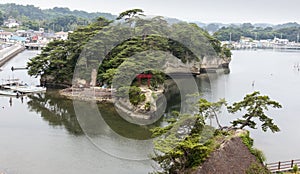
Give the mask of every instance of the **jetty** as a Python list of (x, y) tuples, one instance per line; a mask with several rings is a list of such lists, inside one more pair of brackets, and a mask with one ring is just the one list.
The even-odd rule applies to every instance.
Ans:
[(14, 44), (16, 45), (13, 45), (9, 47), (3, 48), (5, 49), (0, 50), (0, 67), (1, 67), (7, 62), (15, 56), (21, 52), (25, 49), (25, 47), (19, 44)]

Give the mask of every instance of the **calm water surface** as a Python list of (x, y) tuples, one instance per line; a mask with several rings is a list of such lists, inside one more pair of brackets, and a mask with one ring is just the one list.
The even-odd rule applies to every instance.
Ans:
[[(231, 70), (231, 74), (222, 76), (212, 83), (213, 85), (212, 92), (215, 98), (224, 97), (231, 102), (241, 100), (246, 93), (250, 93), (257, 90), (264, 94), (269, 95), (273, 99), (279, 102), (283, 105), (282, 109), (271, 110), (267, 113), (274, 118), (274, 122), (277, 123), (281, 130), (279, 133), (262, 133), (261, 129), (251, 131), (252, 136), (255, 140), (255, 145), (259, 148), (263, 150), (266, 155), (268, 162), (296, 159), (300, 158), (300, 152), (299, 148), (300, 142), (300, 138), (298, 138), (300, 115), (300, 73), (299, 69), (294, 67), (300, 63), (300, 51), (285, 51), (259, 50), (257, 51), (234, 51), (232, 62), (230, 66)], [(228, 121), (228, 119), (225, 115), (222, 120)], [(251, 86), (254, 80), (254, 87)]]
[[(72, 101), (62, 98), (57, 93), (57, 91), (49, 91), (45, 94), (27, 96), (22, 99), (0, 96), (0, 170), (8, 173), (33, 174), (54, 174), (52, 173), (63, 174), (70, 173), (77, 174), (88, 173), (90, 174), (103, 173), (113, 174), (118, 173), (137, 173), (135, 174), (146, 173), (152, 170), (150, 161), (132, 161), (124, 160), (113, 157), (102, 151), (96, 146), (86, 137), (81, 129), (74, 112)], [(26, 75), (26, 71), (17, 71), (11, 72), (11, 66), (18, 67), (25, 67), (27, 60), (38, 53), (35, 51), (25, 51), (17, 56), (2, 68), (4, 70), (0, 74), (0, 79), (17, 78), (30, 84), (38, 84), (38, 79), (32, 78)], [(103, 116), (109, 125), (112, 125), (113, 129), (119, 131), (121, 135), (136, 138), (136, 137), (143, 138), (150, 136), (150, 133), (147, 128), (142, 128), (138, 126), (130, 124), (126, 124), (126, 129), (124, 129), (124, 120), (120, 119), (115, 112), (111, 111), (108, 115), (104, 113)], [(100, 106), (102, 107), (111, 108), (111, 106)], [(105, 145), (110, 148), (110, 143)]]
[[(128, 123), (119, 117), (111, 105), (97, 105), (98, 109), (102, 110), (101, 114), (107, 126), (111, 129), (100, 129), (96, 134), (102, 138), (96, 139), (105, 147), (101, 150), (97, 144), (91, 142), (84, 133), (76, 118), (72, 102), (58, 95), (56, 90), (51, 90), (44, 94), (27, 96), (22, 99), (0, 96), (0, 170), (10, 173), (33, 174), (43, 173), (47, 174), (84, 173), (94, 174), (99, 173), (120, 173), (137, 174), (146, 173), (152, 170), (151, 161), (147, 160), (137, 161), (120, 159), (110, 155), (106, 152), (118, 153), (125, 150), (124, 155), (132, 154), (133, 157), (151, 150), (151, 145), (144, 146), (140, 143), (127, 149), (123, 146), (128, 146), (128, 142), (110, 138), (117, 134), (130, 140), (145, 140), (150, 138), (149, 128), (159, 125), (139, 126)], [(300, 118), (299, 110), (300, 106), (300, 72), (293, 66), (300, 61), (300, 52), (256, 51), (234, 51), (232, 61), (230, 65), (231, 74), (217, 76), (209, 75), (210, 85), (206, 79), (197, 79), (202, 92), (213, 100), (225, 97), (229, 102), (238, 101), (247, 93), (259, 90), (263, 94), (270, 95), (272, 99), (279, 101), (284, 108), (268, 111), (272, 116), (281, 129), (281, 133), (263, 133), (259, 130), (250, 131), (255, 140), (255, 146), (263, 150), (269, 162), (281, 160), (300, 158), (300, 152), (297, 148), (300, 144), (300, 140), (297, 136)], [(18, 67), (24, 67), (27, 60), (38, 53), (35, 51), (24, 51), (3, 67), (0, 73), (0, 79), (17, 78), (30, 84), (38, 84), (38, 79), (27, 76), (25, 71), (10, 71), (11, 66)], [(225, 126), (232, 118), (224, 113), (221, 120)], [(254, 80), (254, 88), (252, 85)]]

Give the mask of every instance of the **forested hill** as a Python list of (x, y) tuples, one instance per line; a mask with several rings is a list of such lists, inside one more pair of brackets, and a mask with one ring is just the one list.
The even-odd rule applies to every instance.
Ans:
[(273, 39), (276, 37), (278, 38), (287, 39), (290, 41), (294, 41), (299, 42), (300, 26), (300, 24), (294, 22), (292, 23), (288, 23), (277, 25), (261, 26), (249, 23), (239, 24), (241, 25), (235, 25), (233, 24), (228, 26), (224, 26), (216, 30), (215, 29), (214, 35), (216, 38), (222, 41), (229, 41), (231, 35), (231, 40), (234, 41), (239, 41), (241, 37), (242, 36), (247, 37), (258, 40)]
[(38, 29), (40, 26), (46, 29), (50, 29), (55, 31), (66, 30), (64, 31), (73, 30), (78, 26), (82, 25), (86, 25), (96, 20), (96, 18), (101, 17), (111, 20), (115, 19), (117, 16), (109, 13), (105, 13), (97, 12), (90, 13), (83, 11), (75, 10), (73, 11), (68, 8), (55, 7), (51, 9), (41, 9), (32, 5), (19, 5), (12, 3), (8, 4), (0, 4), (0, 9), (1, 13), (0, 14), (3, 18), (5, 20), (11, 17), (22, 23), (22, 26), (26, 29)]

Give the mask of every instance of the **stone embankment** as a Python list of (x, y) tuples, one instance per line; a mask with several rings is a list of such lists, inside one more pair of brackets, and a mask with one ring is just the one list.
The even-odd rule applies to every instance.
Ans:
[(13, 45), (9, 47), (3, 48), (5, 49), (0, 50), (0, 67), (1, 67), (7, 62), (21, 52), (25, 49), (25, 47), (19, 44), (14, 44), (16, 45)]

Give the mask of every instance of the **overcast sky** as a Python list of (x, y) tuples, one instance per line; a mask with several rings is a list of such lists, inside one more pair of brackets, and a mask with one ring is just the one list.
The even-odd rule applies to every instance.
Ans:
[(158, 15), (172, 17), (190, 21), (211, 22), (234, 23), (248, 22), (257, 23), (271, 23), (276, 24), (290, 22), (296, 22), (300, 23), (300, 0), (287, 0), (283, 1), (279, 0), (203, 0), (0, 0), (0, 3), (13, 3), (26, 5), (27, 4), (34, 5), (43, 9), (57, 7), (67, 7), (72, 10), (76, 9), (91, 12), (107, 12), (115, 14), (118, 14), (123, 11), (134, 8), (140, 8), (144, 10), (146, 15)]

